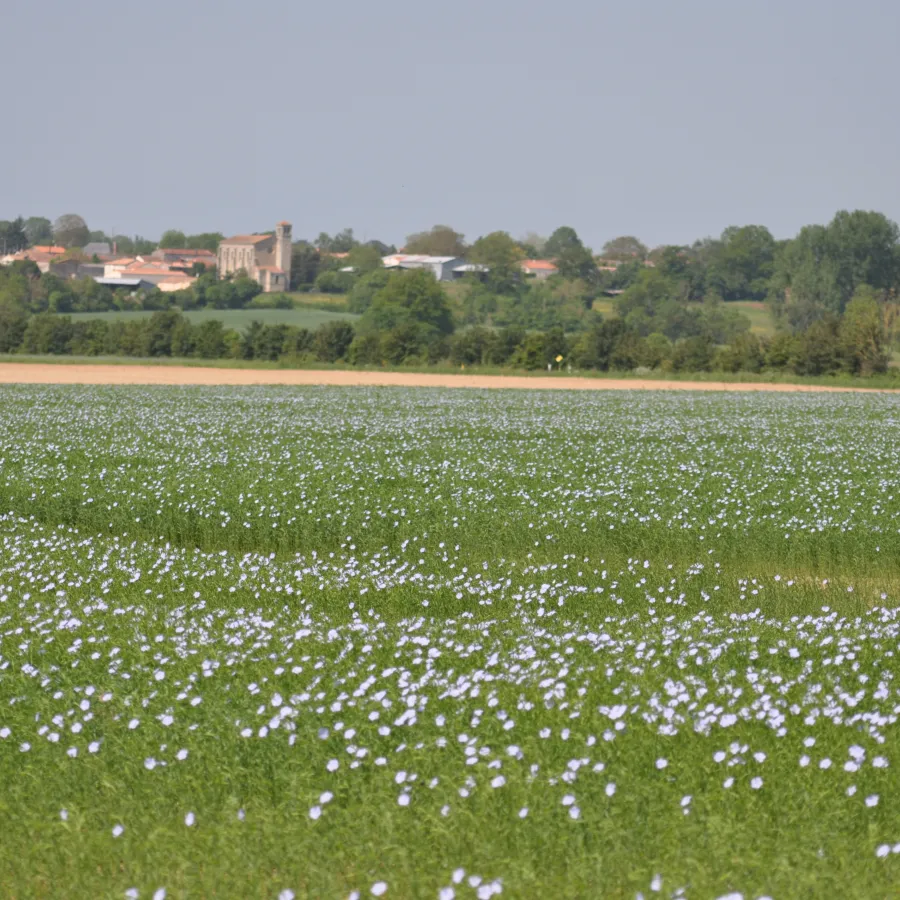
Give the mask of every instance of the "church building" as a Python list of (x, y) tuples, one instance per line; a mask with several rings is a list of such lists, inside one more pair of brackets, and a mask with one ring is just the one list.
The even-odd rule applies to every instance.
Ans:
[(217, 270), (219, 278), (244, 270), (249, 277), (255, 280), (261, 285), (263, 292), (284, 292), (289, 290), (292, 248), (292, 225), (284, 220), (276, 226), (274, 234), (252, 235), (239, 235), (225, 239), (218, 245)]

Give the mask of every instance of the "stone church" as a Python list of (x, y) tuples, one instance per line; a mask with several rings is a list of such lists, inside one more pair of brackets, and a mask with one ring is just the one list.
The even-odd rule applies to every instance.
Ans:
[(249, 277), (255, 280), (261, 285), (263, 292), (282, 292), (290, 290), (290, 277), (292, 246), (292, 225), (284, 220), (276, 226), (274, 234), (254, 235), (239, 235), (225, 239), (218, 245), (217, 270), (219, 278), (244, 270)]

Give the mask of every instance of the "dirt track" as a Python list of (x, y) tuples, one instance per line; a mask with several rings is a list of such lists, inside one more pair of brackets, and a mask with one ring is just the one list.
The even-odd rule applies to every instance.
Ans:
[(0, 383), (138, 385), (329, 385), (544, 389), (587, 390), (664, 390), (806, 392), (846, 392), (866, 389), (809, 385), (680, 381), (592, 378), (568, 376), (538, 377), (331, 370), (326, 371), (222, 368), (179, 366), (78, 364), (0, 363)]

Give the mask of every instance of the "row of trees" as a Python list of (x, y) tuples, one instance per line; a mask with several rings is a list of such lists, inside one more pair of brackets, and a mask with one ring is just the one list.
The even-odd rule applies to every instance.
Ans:
[(887, 371), (887, 334), (877, 291), (869, 285), (860, 285), (840, 316), (829, 314), (798, 333), (783, 332), (766, 342), (744, 330), (722, 343), (705, 330), (673, 341), (661, 330), (649, 330), (645, 316), (632, 321), (629, 313), (605, 320), (595, 317), (584, 333), (568, 336), (561, 326), (534, 332), (518, 326), (499, 328), (473, 327), (457, 331), (446, 295), (430, 273), (422, 270), (390, 274), (382, 286), (375, 289), (356, 327), (344, 322), (329, 322), (315, 332), (286, 325), (266, 326), (254, 321), (241, 335), (213, 319), (194, 325), (176, 309), (160, 310), (145, 320), (81, 321), (47, 312), (31, 315), (19, 306), (0, 302), (0, 353), (150, 356), (183, 356), (329, 362), (345, 361), (355, 365), (417, 365), (441, 363), (542, 368), (560, 359), (577, 369), (758, 372), (767, 369), (817, 376), (841, 371), (865, 376)]
[(811, 376), (840, 373), (870, 375), (886, 371), (886, 356), (871, 298), (860, 297), (852, 301), (843, 320), (825, 319), (796, 335), (782, 334), (767, 342), (751, 334), (742, 335), (730, 344), (718, 347), (703, 335), (672, 343), (659, 332), (643, 337), (618, 319), (598, 322), (580, 336), (568, 336), (558, 327), (545, 332), (529, 332), (519, 328), (490, 329), (477, 327), (449, 335), (405, 318), (386, 330), (356, 329), (347, 322), (328, 322), (316, 330), (253, 322), (240, 334), (216, 319), (193, 324), (177, 310), (158, 311), (148, 318), (129, 321), (79, 320), (47, 313), (29, 317), (12, 318), (0, 308), (0, 353), (264, 360), (298, 364), (343, 362), (363, 366), (451, 364), (461, 366), (486, 366), (536, 370), (563, 365), (578, 370), (758, 373), (769, 370)]

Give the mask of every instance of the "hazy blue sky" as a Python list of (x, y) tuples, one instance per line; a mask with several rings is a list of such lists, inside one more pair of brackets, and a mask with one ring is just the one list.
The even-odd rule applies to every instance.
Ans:
[(691, 241), (733, 224), (766, 223), (779, 238), (792, 235), (805, 223), (827, 221), (838, 208), (878, 209), (900, 220), (900, 188), (897, 53), (900, 7), (896, 0), (617, 0), (476, 0), (452, 3), (271, 0), (249, 4), (235, 0), (157, 0), (150, 4), (103, 0), (4, 3), (0, 51), (4, 91), (0, 218), (79, 212), (93, 228), (157, 237), (166, 227), (237, 232), (267, 229), (283, 217), (293, 221), (297, 237), (353, 226), (358, 236), (400, 243), (409, 232), (446, 222), (472, 239), (491, 230), (548, 232), (569, 223), (595, 248), (613, 236), (632, 232), (650, 244)]

